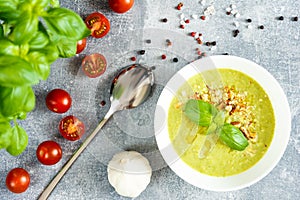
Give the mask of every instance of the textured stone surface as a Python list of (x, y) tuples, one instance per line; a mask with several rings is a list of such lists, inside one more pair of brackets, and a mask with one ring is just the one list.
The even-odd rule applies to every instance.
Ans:
[[(300, 80), (300, 22), (291, 22), (291, 17), (299, 15), (300, 1), (296, 0), (275, 1), (271, 0), (211, 1), (207, 0), (204, 6), (197, 1), (181, 1), (185, 4), (181, 11), (174, 9), (180, 1), (170, 0), (163, 1), (153, 0), (136, 1), (131, 11), (122, 15), (113, 13), (107, 5), (107, 1), (83, 0), (63, 0), (60, 4), (77, 12), (84, 18), (90, 13), (96, 11), (104, 13), (111, 20), (111, 32), (104, 38), (100, 39), (88, 38), (88, 47), (81, 55), (68, 59), (59, 59), (52, 66), (52, 70), (48, 79), (35, 86), (35, 92), (37, 99), (37, 104), (35, 110), (29, 114), (27, 120), (21, 122), (22, 126), (26, 129), (29, 135), (29, 145), (25, 152), (17, 157), (12, 157), (4, 151), (0, 152), (1, 163), (0, 170), (0, 199), (36, 199), (43, 190), (72, 154), (80, 145), (81, 141), (75, 142), (68, 142), (59, 135), (57, 125), (61, 118), (69, 114), (74, 114), (85, 122), (88, 135), (93, 130), (109, 108), (109, 103), (103, 107), (99, 106), (102, 100), (109, 102), (109, 93), (110, 83), (113, 77), (120, 68), (131, 63), (130, 56), (137, 56), (137, 62), (151, 66), (155, 66), (156, 86), (152, 96), (147, 102), (137, 109), (117, 113), (103, 128), (100, 133), (77, 160), (54, 190), (49, 199), (75, 200), (82, 199), (127, 199), (119, 196), (109, 184), (107, 178), (106, 165), (114, 154), (123, 149), (132, 149), (143, 153), (150, 161), (151, 165), (156, 167), (149, 186), (137, 199), (300, 199), (299, 191), (300, 179)], [(190, 185), (177, 176), (163, 161), (157, 148), (153, 132), (153, 121), (155, 104), (163, 87), (172, 75), (186, 64), (198, 58), (196, 47), (210, 55), (227, 53), (249, 59), (266, 68), (278, 81), (287, 95), (291, 110), (292, 118), (292, 131), (288, 146), (281, 160), (271, 173), (257, 183), (249, 187), (238, 191), (217, 193), (203, 190)], [(47, 92), (55, 88), (63, 88), (70, 92), (73, 98), (73, 107), (64, 115), (55, 114), (47, 110), (44, 101)], [(36, 160), (35, 151), (39, 143), (50, 139), (54, 140), (61, 144), (64, 154), (62, 160), (54, 166), (43, 166)], [(106, 55), (109, 65), (105, 74), (99, 78), (91, 79), (84, 76), (80, 68), (81, 61), (85, 54), (90, 54), (96, 52)], [(28, 170), (31, 175), (31, 184), (28, 190), (24, 193), (16, 195), (8, 191), (5, 186), (5, 178), (8, 171), (15, 167), (22, 167)], [(217, 48), (210, 51), (208, 46), (200, 46), (193, 38), (187, 35), (193, 31), (202, 32), (205, 41), (217, 41)], [(213, 4), (217, 12), (206, 21), (192, 19), (191, 14), (202, 15), (204, 8)], [(226, 15), (225, 9), (230, 6), (233, 2), (241, 15), (240, 19)], [(179, 28), (181, 12), (191, 20), (184, 30)], [(246, 18), (252, 18), (252, 29), (247, 28)], [(237, 28), (241, 31), (237, 37), (233, 37), (231, 32)], [(141, 49), (146, 49), (146, 54), (141, 56), (136, 53)], [(173, 45), (168, 47), (165, 39), (170, 39)], [(172, 63), (172, 57), (177, 57), (180, 62)], [(263, 31), (256, 27), (262, 24), (266, 27)], [(275, 19), (281, 15), (286, 18), (282, 21)], [(166, 54), (167, 60), (161, 60), (161, 54)], [(234, 26), (232, 22), (239, 22), (239, 28)], [(169, 20), (165, 23), (161, 22), (162, 17)], [(146, 43), (147, 38), (152, 40), (151, 44)]]

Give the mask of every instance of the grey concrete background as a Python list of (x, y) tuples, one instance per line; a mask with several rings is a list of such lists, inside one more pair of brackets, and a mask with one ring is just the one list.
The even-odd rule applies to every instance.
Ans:
[[(75, 11), (84, 18), (90, 13), (97, 11), (106, 15), (111, 23), (111, 31), (107, 36), (101, 39), (88, 38), (87, 48), (81, 55), (68, 59), (59, 59), (53, 64), (49, 78), (34, 87), (37, 100), (37, 104), (35, 110), (29, 114), (25, 121), (20, 122), (29, 134), (29, 144), (25, 152), (17, 157), (13, 157), (4, 151), (0, 151), (0, 199), (6, 200), (19, 199), (37, 199), (39, 195), (72, 154), (80, 145), (82, 141), (72, 142), (67, 141), (60, 136), (57, 129), (58, 122), (64, 116), (71, 114), (78, 116), (86, 124), (87, 130), (85, 137), (93, 130), (109, 108), (109, 89), (112, 78), (120, 68), (131, 63), (130, 57), (137, 56), (137, 62), (151, 66), (155, 66), (156, 86), (153, 91), (153, 95), (140, 107), (133, 110), (116, 113), (70, 169), (57, 186), (49, 198), (54, 200), (63, 199), (73, 200), (82, 199), (128, 199), (118, 195), (110, 185), (107, 178), (107, 163), (115, 153), (121, 150), (135, 150), (144, 154), (155, 168), (149, 186), (137, 199), (300, 199), (299, 189), (300, 181), (300, 95), (299, 91), (300, 85), (300, 22), (292, 22), (291, 17), (300, 15), (300, 0), (259, 0), (253, 1), (247, 0), (231, 1), (221, 0), (217, 1), (207, 0), (203, 6), (199, 0), (191, 1), (183, 0), (184, 8), (180, 11), (174, 9), (180, 1), (170, 0), (163, 1), (153, 0), (136, 0), (134, 7), (128, 12), (124, 14), (115, 14), (109, 9), (107, 0), (63, 0), (60, 4)], [(291, 110), (292, 118), (292, 131), (288, 146), (282, 158), (274, 170), (263, 179), (250, 187), (237, 191), (220, 193), (202, 190), (186, 183), (167, 167), (160, 155), (155, 140), (153, 130), (153, 123), (155, 104), (164, 85), (174, 73), (188, 63), (198, 58), (196, 47), (210, 56), (227, 53), (249, 59), (259, 64), (268, 70), (278, 81), (287, 95)], [(62, 88), (70, 92), (73, 99), (73, 106), (68, 112), (61, 115), (50, 112), (46, 107), (44, 99), (47, 93), (53, 88)], [(57, 141), (63, 148), (63, 158), (59, 163), (53, 166), (44, 166), (39, 163), (35, 155), (36, 148), (42, 141), (51, 139)], [(90, 79), (84, 76), (80, 68), (80, 63), (84, 55), (98, 52), (106, 56), (108, 63), (108, 68), (104, 75), (95, 79)], [(14, 167), (22, 167), (28, 170), (31, 176), (31, 184), (28, 190), (21, 194), (13, 194), (6, 189), (5, 182), (6, 174)], [(205, 41), (217, 41), (217, 48), (212, 50), (204, 45), (200, 45), (188, 34), (193, 31), (202, 32)], [(217, 12), (206, 21), (191, 18), (192, 14), (201, 15), (205, 8), (213, 4)], [(241, 16), (237, 18), (226, 15), (225, 9), (235, 3)], [(191, 20), (183, 30), (179, 28), (181, 12)], [(252, 29), (247, 28), (246, 18), (252, 18)], [(234, 29), (239, 29), (240, 33), (236, 38), (231, 34)], [(141, 49), (145, 49), (146, 53), (143, 57), (137, 53)], [(174, 45), (168, 47), (165, 39), (170, 39)], [(102, 100), (108, 102), (103, 108), (99, 105)], [(163, 54), (167, 55), (166, 61), (159, 58)], [(284, 20), (280, 21), (275, 18), (284, 15)], [(180, 59), (177, 63), (172, 62), (173, 57)], [(145, 43), (146, 39), (152, 39), (152, 44)], [(266, 26), (263, 30), (256, 28), (260, 25)], [(233, 22), (239, 22), (239, 27), (234, 27)], [(169, 20), (165, 23), (161, 22), (162, 17)]]

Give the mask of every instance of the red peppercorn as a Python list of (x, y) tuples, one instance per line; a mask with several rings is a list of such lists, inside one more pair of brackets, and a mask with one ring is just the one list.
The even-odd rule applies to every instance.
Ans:
[(183, 3), (180, 2), (177, 6), (177, 9), (180, 10), (181, 10), (182, 6), (183, 8)]
[(136, 56), (135, 58), (134, 56), (130, 58), (132, 62), (133, 61), (136, 61)]
[(195, 37), (196, 33), (197, 32), (192, 32), (190, 33), (192, 37)]
[(203, 14), (200, 18), (200, 19), (205, 20), (206, 18)]
[(180, 27), (182, 29), (186, 28), (185, 27), (185, 26), (181, 24)]
[(161, 57), (163, 60), (166, 59), (166, 55), (164, 54), (163, 53)]
[(190, 21), (191, 20), (187, 19), (186, 18), (185, 23), (189, 24), (187, 23), (190, 23)]

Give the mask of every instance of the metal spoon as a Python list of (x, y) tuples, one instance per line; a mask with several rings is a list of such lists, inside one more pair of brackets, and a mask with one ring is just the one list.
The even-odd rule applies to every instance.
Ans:
[(63, 176), (83, 151), (97, 134), (102, 127), (115, 112), (121, 110), (134, 108), (141, 104), (149, 95), (154, 81), (154, 76), (152, 70), (138, 64), (134, 64), (125, 68), (114, 78), (111, 89), (111, 95), (110, 99), (111, 103), (110, 109), (96, 128), (86, 139), (81, 146), (73, 155), (58, 173), (39, 197), (39, 200), (43, 200), (47, 198)]

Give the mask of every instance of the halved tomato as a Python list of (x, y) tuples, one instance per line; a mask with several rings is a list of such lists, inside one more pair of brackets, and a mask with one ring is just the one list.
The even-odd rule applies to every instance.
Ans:
[(68, 140), (73, 141), (79, 140), (84, 133), (85, 131), (84, 123), (82, 122), (76, 117), (72, 115), (70, 115), (65, 117), (60, 121), (59, 126), (59, 130), (61, 134), (64, 138)]
[(82, 64), (82, 69), (87, 76), (91, 78), (95, 78), (101, 75), (105, 72), (107, 64), (105, 57), (101, 54), (96, 53), (94, 54), (88, 55), (83, 59)]
[(91, 14), (85, 19), (85, 22), (87, 26), (92, 32), (92, 34), (91, 35), (96, 38), (101, 38), (103, 37), (109, 32), (110, 28), (110, 23), (108, 19), (102, 14), (97, 12), (95, 12)]

